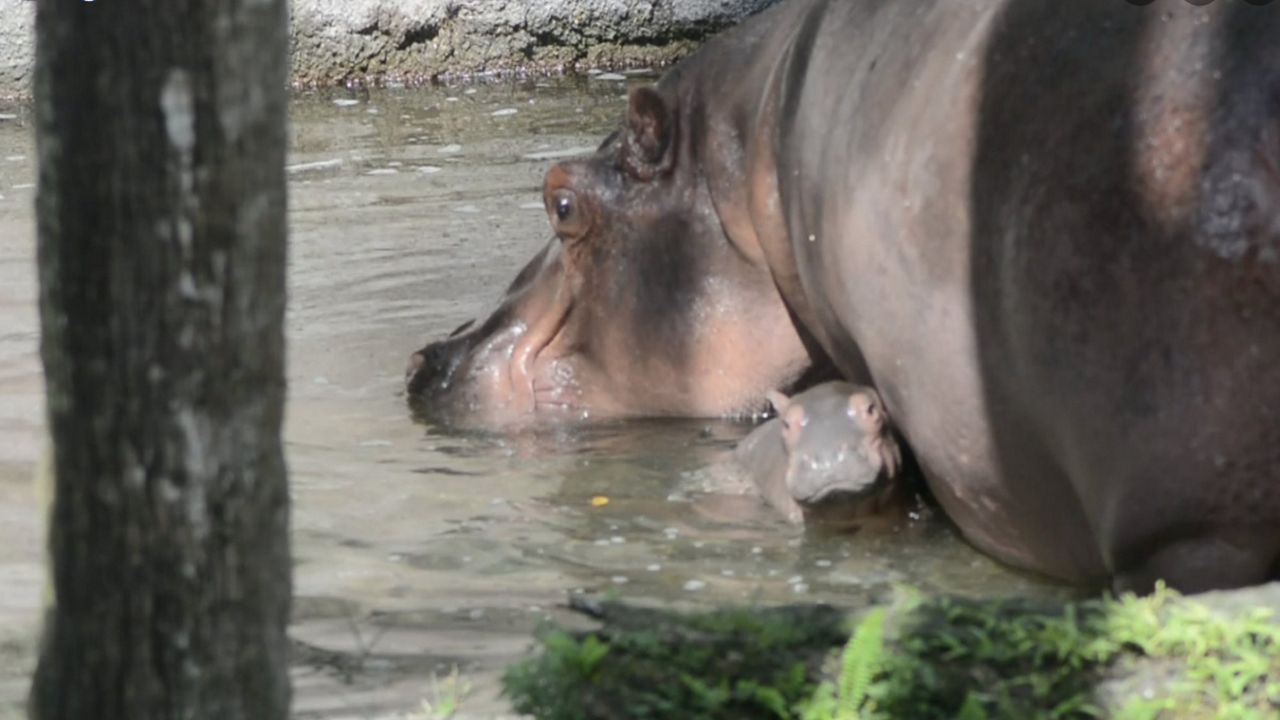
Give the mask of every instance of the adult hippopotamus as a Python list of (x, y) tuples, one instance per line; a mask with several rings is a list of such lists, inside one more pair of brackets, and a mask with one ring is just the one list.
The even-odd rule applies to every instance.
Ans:
[(865, 518), (903, 507), (907, 494), (898, 476), (902, 456), (877, 394), (872, 388), (836, 381), (814, 386), (790, 398), (776, 390), (767, 395), (778, 416), (761, 424), (736, 447), (734, 462), (749, 476), (764, 500), (792, 522), (833, 527), (858, 526)]
[(846, 380), (876, 386), (942, 507), (974, 545), (1007, 562), (1063, 578), (1147, 590), (1160, 578), (1187, 591), (1260, 582), (1280, 571), (1280, 41), (1280, 12), (1239, 2), (1133, 4), (1114, 0), (790, 0), (715, 39), (652, 86), (632, 90), (623, 126), (591, 156), (557, 164), (546, 174), (544, 196), (555, 238), (519, 273), (498, 310), (478, 327), (425, 347), (411, 362), (409, 389), (434, 413), (480, 423), (630, 415), (724, 415), (759, 410), (769, 389), (794, 383), (809, 368), (831, 363)]

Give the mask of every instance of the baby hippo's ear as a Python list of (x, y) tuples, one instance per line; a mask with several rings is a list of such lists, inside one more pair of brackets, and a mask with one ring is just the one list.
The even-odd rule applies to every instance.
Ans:
[(790, 403), (790, 399), (784, 394), (776, 390), (771, 390), (766, 393), (766, 397), (776, 412), (780, 417), (785, 412)]
[(782, 425), (782, 437), (785, 446), (789, 452), (794, 452), (799, 443), (801, 435), (808, 421), (805, 407), (797, 403), (789, 403), (785, 410), (779, 411), (779, 419)]
[(849, 414), (865, 434), (864, 441), (869, 452), (879, 457), (886, 477), (893, 478), (898, 474), (902, 464), (901, 450), (888, 425), (888, 420), (879, 396), (873, 389), (864, 388), (852, 393), (849, 400)]
[(879, 451), (885, 477), (892, 478), (897, 476), (902, 466), (902, 454), (898, 443), (891, 433), (886, 432), (880, 440)]
[(878, 395), (871, 388), (864, 388), (851, 393), (849, 400), (849, 415), (861, 429), (869, 436), (874, 436), (879, 434), (885, 429), (886, 421)]

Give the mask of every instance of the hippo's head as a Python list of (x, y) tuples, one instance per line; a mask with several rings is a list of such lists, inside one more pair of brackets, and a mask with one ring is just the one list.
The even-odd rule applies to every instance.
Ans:
[(839, 498), (854, 501), (876, 495), (896, 476), (901, 463), (900, 451), (890, 429), (879, 396), (873, 389), (840, 383), (817, 386), (790, 399), (776, 391), (767, 395), (777, 411), (787, 455), (785, 482), (792, 497), (803, 509)]
[(703, 169), (710, 152), (724, 153), (723, 144), (700, 140), (689, 112), (680, 112), (675, 99), (647, 86), (631, 92), (625, 127), (607, 138), (592, 156), (556, 164), (546, 174), (542, 195), (555, 238), (525, 266), (509, 287), (497, 310), (481, 324), (463, 327), (445, 340), (431, 343), (411, 358), (407, 379), (410, 394), (430, 413), (454, 423), (496, 425), (562, 418), (637, 416), (715, 416), (762, 409), (767, 390), (794, 382), (810, 363), (765, 265), (737, 247), (725, 233), (722, 202)]

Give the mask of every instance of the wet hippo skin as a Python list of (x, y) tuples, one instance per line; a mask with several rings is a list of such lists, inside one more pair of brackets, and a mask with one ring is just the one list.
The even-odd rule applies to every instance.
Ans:
[(791, 0), (712, 41), (651, 88), (633, 88), (622, 128), (589, 157), (557, 164), (547, 172), (543, 193), (555, 238), (524, 268), (489, 319), (414, 354), (408, 382), (414, 400), (445, 421), (486, 425), (632, 415), (716, 415), (759, 411), (770, 388), (791, 386), (809, 368), (830, 363), (845, 380), (875, 386), (943, 508), (973, 544), (1006, 562), (1075, 581), (1146, 590), (1160, 577), (1185, 590), (1238, 586), (1275, 577), (1280, 566), (1280, 48), (1280, 13), (1241, 2), (1132, 4), (1113, 0)]
[(775, 391), (768, 396), (778, 416), (760, 425), (735, 448), (734, 461), (751, 479), (766, 502), (793, 522), (836, 527), (857, 526), (862, 519), (901, 507), (905, 494), (897, 481), (902, 458), (879, 399), (873, 388), (842, 382), (829, 382), (812, 387), (790, 398)]

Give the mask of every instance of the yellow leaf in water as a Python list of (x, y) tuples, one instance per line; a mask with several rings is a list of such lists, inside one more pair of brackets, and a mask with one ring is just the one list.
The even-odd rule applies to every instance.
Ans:
[(611, 500), (606, 496), (595, 496), (590, 500), (592, 507), (601, 507), (607, 505)]

